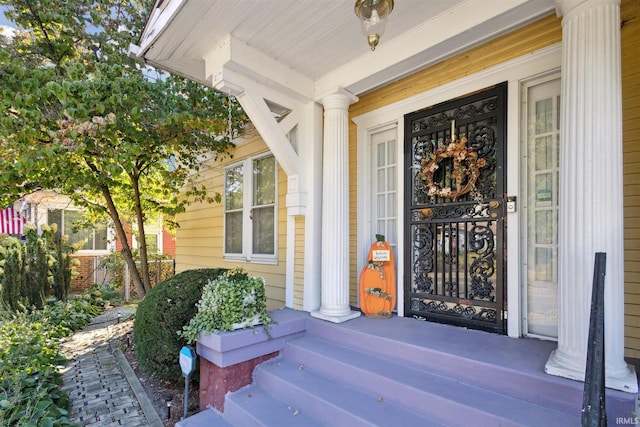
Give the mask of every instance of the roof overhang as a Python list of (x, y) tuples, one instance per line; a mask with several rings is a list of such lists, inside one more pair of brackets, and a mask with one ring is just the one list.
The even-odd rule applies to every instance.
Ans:
[(441, 61), (446, 58), (553, 12), (553, 0), (397, 0), (386, 30), (376, 51), (372, 52), (360, 30), (358, 20), (353, 11), (354, 0), (311, 1), (289, 0), (266, 1), (260, 0), (159, 0), (149, 18), (138, 47), (133, 47), (131, 54), (155, 67), (208, 85), (230, 93), (257, 84), (299, 101), (319, 100), (339, 86), (357, 96)]

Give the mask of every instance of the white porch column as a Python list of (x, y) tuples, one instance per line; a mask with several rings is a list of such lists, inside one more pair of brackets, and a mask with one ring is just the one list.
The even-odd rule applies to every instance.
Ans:
[(319, 311), (311, 312), (312, 316), (337, 323), (357, 317), (361, 314), (350, 309), (349, 302), (349, 162), (348, 139), (348, 108), (351, 103), (357, 101), (357, 97), (342, 89), (322, 99), (324, 110), (322, 216), (321, 305)]
[(545, 367), (546, 373), (584, 381), (588, 340), (588, 331), (595, 252), (607, 252), (605, 288), (605, 371), (607, 387), (637, 393), (637, 382), (634, 370), (624, 360), (624, 286), (622, 134), (620, 48), (620, 0), (555, 0), (558, 15), (562, 16), (563, 40), (560, 161), (559, 266), (558, 276), (559, 300), (558, 348), (552, 353)]

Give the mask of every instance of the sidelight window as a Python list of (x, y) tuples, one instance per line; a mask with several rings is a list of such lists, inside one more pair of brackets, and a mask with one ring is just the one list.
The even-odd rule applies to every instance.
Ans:
[(553, 78), (545, 80), (533, 82), (526, 89), (527, 120), (526, 157), (523, 161), (525, 173), (522, 180), (526, 187), (526, 202), (523, 207), (526, 218), (527, 292), (526, 335), (552, 338), (557, 337), (558, 308), (557, 303), (558, 210), (559, 206), (558, 190), (559, 172), (559, 146), (560, 126), (559, 121), (560, 99), (560, 78)]

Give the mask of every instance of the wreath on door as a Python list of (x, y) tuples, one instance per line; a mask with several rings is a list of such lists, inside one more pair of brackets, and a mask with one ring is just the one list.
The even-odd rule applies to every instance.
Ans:
[[(448, 145), (440, 147), (433, 153), (428, 158), (422, 159), (422, 177), (427, 181), (427, 191), (428, 195), (449, 198), (455, 201), (459, 197), (468, 193), (475, 188), (475, 184), (480, 174), (480, 169), (486, 165), (486, 160), (478, 157), (477, 153), (473, 148), (465, 146), (468, 141), (465, 136), (461, 139), (450, 142)], [(440, 167), (439, 163), (448, 158), (453, 158), (453, 171), (451, 180), (456, 186), (443, 187), (439, 186), (434, 180), (434, 174)]]

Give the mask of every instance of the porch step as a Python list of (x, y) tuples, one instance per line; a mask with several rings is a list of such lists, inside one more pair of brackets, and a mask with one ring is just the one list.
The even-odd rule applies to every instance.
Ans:
[(331, 324), (315, 319), (309, 319), (307, 334), (338, 344), (348, 343), (349, 348), (369, 353), (374, 350), (376, 357), (466, 384), (487, 391), (494, 392), (570, 414), (579, 414), (582, 403), (582, 383), (551, 376), (544, 374), (544, 367), (549, 355), (555, 347), (555, 343), (531, 339), (514, 339), (495, 334), (435, 323), (418, 321), (408, 318), (394, 317), (390, 319), (369, 319), (362, 317), (342, 324)]
[[(419, 415), (426, 419), (445, 425), (469, 425), (469, 419), (477, 426), (525, 426), (529, 425), (552, 426), (567, 426), (579, 424), (579, 419), (566, 413), (504, 395), (448, 378), (433, 374), (408, 364), (401, 364), (381, 358), (374, 354), (354, 350), (311, 336), (289, 341), (285, 347), (283, 359), (274, 361), (279, 364), (277, 369), (267, 364), (259, 366), (255, 374), (256, 383), (261, 384), (260, 378), (268, 373), (272, 375), (280, 375), (300, 387), (306, 383), (297, 372), (319, 376), (326, 382), (340, 383), (373, 397), (380, 396), (382, 401)], [(429, 425), (424, 422), (393, 422), (395, 415), (388, 422), (379, 425)], [(296, 396), (284, 395), (282, 384), (278, 384), (274, 392), (282, 393), (281, 398), (290, 399)], [(314, 392), (320, 393), (321, 388), (313, 387)], [(326, 389), (332, 390), (331, 384), (327, 384)], [(352, 422), (340, 425), (354, 425)], [(280, 371), (288, 369), (286, 374)], [(302, 393), (302, 389), (295, 392)]]
[[(314, 369), (308, 369), (285, 356), (265, 363), (256, 368), (254, 375), (255, 386), (265, 390), (273, 396), (282, 401), (288, 402), (291, 407), (319, 421), (322, 425), (355, 427), (376, 425), (385, 426), (443, 426), (443, 425), (384, 399), (384, 396), (363, 392), (361, 388), (349, 385), (323, 375)], [(362, 376), (362, 381), (368, 381), (368, 376)]]
[(224, 416), (225, 420), (234, 426), (253, 427), (273, 426), (276, 427), (282, 426), (293, 427), (319, 427), (325, 425), (310, 417), (303, 411), (301, 411), (296, 407), (277, 399), (262, 388), (252, 384), (241, 389), (226, 395)]
[[(580, 425), (583, 383), (544, 374), (545, 361), (557, 344), (538, 340), (514, 339), (503, 336), (404, 318), (378, 319), (359, 318), (338, 324), (307, 317), (305, 334), (286, 341), (279, 356), (256, 366), (252, 384), (226, 396), (225, 411), (221, 420), (179, 426), (188, 427), (217, 425), (250, 426), (469, 426), (526, 426), (563, 427)], [(611, 415), (632, 413), (635, 396), (607, 389), (607, 412)]]

